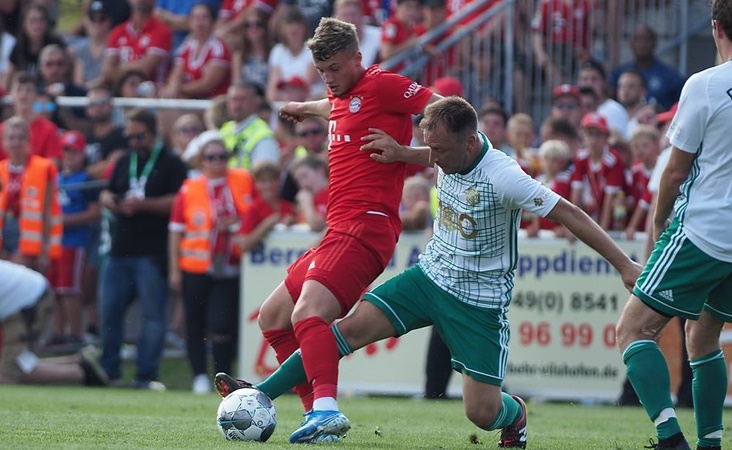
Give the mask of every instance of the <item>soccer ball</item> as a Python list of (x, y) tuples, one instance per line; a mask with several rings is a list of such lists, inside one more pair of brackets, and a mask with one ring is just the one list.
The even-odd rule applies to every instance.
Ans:
[(220, 431), (228, 441), (254, 441), (265, 442), (273, 433), (277, 423), (277, 415), (272, 401), (263, 393), (256, 389), (250, 388), (242, 388), (231, 393), (221, 401), (217, 413), (217, 424)]

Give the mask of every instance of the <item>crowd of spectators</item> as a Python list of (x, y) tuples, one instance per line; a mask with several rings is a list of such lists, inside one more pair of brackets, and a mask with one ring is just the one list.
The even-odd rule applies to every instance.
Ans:
[[(0, 28), (0, 91), (7, 95), (0, 126), (0, 158), (10, 161), (0, 189), (4, 257), (48, 274), (57, 292), (55, 321), (48, 345), (76, 345), (96, 335), (102, 347), (101, 363), (112, 383), (121, 383), (120, 349), (125, 338), (124, 315), (132, 299), (138, 299), (141, 315), (134, 386), (157, 389), (158, 367), (169, 327), (185, 337), (197, 393), (210, 391), (204, 337), (211, 339), (215, 370), (230, 371), (237, 326), (222, 319), (236, 316), (236, 305), (223, 306), (219, 299), (238, 291), (239, 257), (259, 244), (273, 228), (296, 225), (317, 232), (324, 231), (328, 188), (328, 122), (312, 117), (296, 124), (276, 119), (276, 109), (283, 102), (322, 98), (327, 92), (304, 45), (321, 15), (331, 14), (357, 25), (365, 66), (381, 61), (415, 44), (417, 37), (438, 26), (461, 6), (441, 0), (397, 0), (389, 11), (379, 2), (358, 0), (244, 1), (86, 0), (77, 25), (62, 37), (45, 2), (38, 0), (17, 4)], [(685, 78), (655, 58), (656, 33), (647, 25), (637, 26), (630, 42), (634, 60), (611, 70), (591, 59), (587, 48), (590, 1), (538, 1), (532, 26), (534, 65), (541, 69), (552, 102), (548, 117), (532, 117), (521, 110), (507, 111), (487, 93), (480, 94), (479, 127), (497, 149), (513, 156), (525, 171), (580, 206), (608, 231), (620, 231), (629, 239), (644, 228), (650, 197), (646, 185), (664, 142), (660, 130), (670, 119), (668, 111), (677, 100)], [(428, 230), (437, 208), (429, 189), (434, 183), (431, 170), (410, 167), (404, 193), (403, 218), (406, 230)], [(444, 55), (429, 46), (423, 49), (434, 58), (422, 82), (444, 95), (463, 95), (457, 49)], [(115, 97), (155, 98), (212, 100), (206, 111), (124, 109), (115, 106)], [(563, 227), (527, 214), (521, 218), (528, 237), (537, 237), (542, 229), (573, 240)], [(38, 211), (23, 211), (26, 182), (49, 196)], [(67, 107), (56, 104), (56, 97), (86, 97), (87, 107)], [(181, 295), (172, 323), (168, 303), (171, 291)], [(50, 227), (24, 217), (49, 217)]]

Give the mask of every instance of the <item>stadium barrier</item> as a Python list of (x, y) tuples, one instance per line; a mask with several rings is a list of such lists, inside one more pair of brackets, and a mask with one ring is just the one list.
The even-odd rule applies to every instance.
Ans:
[[(617, 272), (602, 258), (581, 242), (570, 244), (565, 240), (548, 237), (529, 239), (522, 237), (519, 241), (520, 258), (517, 266), (513, 299), (508, 316), (511, 324), (510, 354), (505, 382), (512, 393), (548, 400), (568, 400), (584, 402), (612, 402), (618, 397), (625, 375), (625, 369), (616, 345), (615, 324), (628, 297)], [(279, 367), (273, 351), (263, 339), (257, 324), (258, 309), (270, 293), (284, 278), (287, 267), (317, 239), (317, 234), (302, 231), (281, 230), (272, 232), (262, 245), (246, 255), (242, 264), (241, 319), (239, 350), (239, 377), (257, 382)], [(425, 377), (424, 372), (429, 330), (423, 328), (398, 339), (388, 339), (368, 346), (343, 360), (340, 367), (340, 388), (342, 394), (419, 395), (423, 393)], [(390, 278), (415, 263), (427, 240), (423, 233), (403, 233), (391, 262), (375, 284)], [(680, 332), (678, 326), (668, 326), (661, 341), (672, 375), (672, 392), (678, 387), (680, 370)], [(642, 254), (644, 241), (617, 240), (618, 244), (636, 260)], [(461, 396), (461, 380), (457, 374), (452, 377), (448, 392), (452, 396)]]

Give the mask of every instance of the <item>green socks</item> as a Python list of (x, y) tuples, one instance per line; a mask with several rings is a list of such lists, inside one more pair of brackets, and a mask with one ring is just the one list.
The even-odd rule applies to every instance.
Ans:
[(510, 395), (502, 391), (502, 407), (493, 424), (484, 429), (488, 431), (493, 430), (502, 429), (516, 422), (519, 418), (522, 412), (519, 403)]
[(723, 427), (722, 420), (724, 401), (727, 390), (727, 370), (723, 352), (717, 349), (716, 351), (690, 361), (693, 374), (692, 388), (695, 408), (695, 416), (698, 440), (696, 445), (700, 448), (705, 447), (720, 447)]
[(670, 377), (665, 359), (656, 342), (652, 340), (632, 341), (623, 354), (623, 361), (627, 368), (627, 375), (648, 415), (655, 424), (660, 441), (681, 432), (673, 405), (670, 393)]

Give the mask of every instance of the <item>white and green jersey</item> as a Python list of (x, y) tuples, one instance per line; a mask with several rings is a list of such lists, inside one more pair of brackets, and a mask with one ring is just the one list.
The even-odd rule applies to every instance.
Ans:
[(461, 301), (481, 308), (499, 308), (507, 305), (511, 297), (514, 273), (518, 259), (517, 244), (521, 209), (526, 209), (544, 218), (559, 201), (560, 196), (525, 174), (515, 160), (491, 146), (487, 138), (481, 133), (484, 144), (482, 151), (473, 164), (464, 173), (446, 174), (439, 169), (437, 183), (439, 207), (433, 226), (434, 234), (420, 258), (418, 265), (429, 279)]
[(713, 258), (732, 263), (732, 241), (729, 234), (729, 229), (732, 222), (732, 136), (730, 132), (732, 125), (732, 60), (722, 64), (691, 76), (683, 87), (677, 112), (667, 133), (670, 143), (680, 150), (696, 154), (689, 176), (681, 186), (674, 208), (681, 225), (681, 231), (700, 249)]

